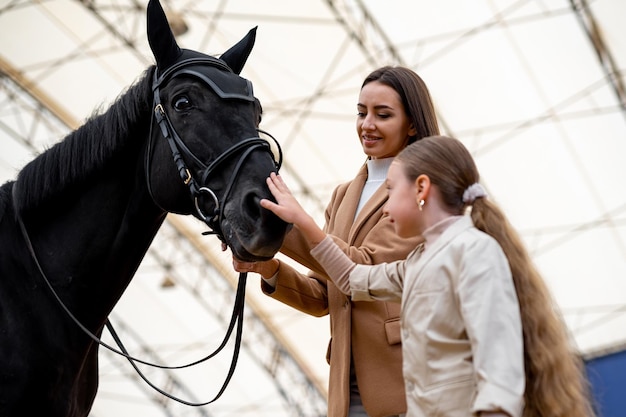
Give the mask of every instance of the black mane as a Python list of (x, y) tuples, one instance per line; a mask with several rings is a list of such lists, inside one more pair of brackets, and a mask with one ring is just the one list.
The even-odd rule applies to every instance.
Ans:
[(92, 174), (99, 171), (112, 158), (135, 140), (146, 137), (150, 124), (152, 100), (152, 78), (155, 67), (151, 65), (139, 79), (124, 92), (120, 94), (114, 103), (102, 115), (97, 111), (80, 127), (66, 136), (62, 141), (57, 143), (36, 157), (21, 170), (16, 181), (17, 191), (14, 204), (19, 213), (39, 206), (54, 196), (58, 196), (68, 187), (86, 180)]

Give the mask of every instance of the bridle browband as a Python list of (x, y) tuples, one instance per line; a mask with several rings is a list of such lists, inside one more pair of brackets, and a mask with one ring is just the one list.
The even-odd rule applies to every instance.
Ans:
[[(153, 95), (153, 114), (162, 134), (163, 138), (167, 140), (180, 178), (184, 185), (188, 187), (198, 216), (210, 227), (211, 231), (204, 234), (215, 234), (223, 243), (227, 243), (220, 227), (224, 214), (224, 206), (240, 173), (244, 162), (252, 152), (259, 150), (269, 153), (274, 160), (275, 168), (279, 170), (282, 164), (282, 150), (277, 140), (270, 134), (257, 128), (257, 131), (266, 135), (274, 141), (279, 155), (278, 160), (275, 160), (270, 143), (258, 136), (244, 139), (229, 148), (208, 164), (200, 160), (185, 144), (176, 131), (169, 118), (161, 101), (160, 94), (160, 89), (163, 84), (173, 78), (180, 75), (189, 75), (201, 80), (209, 86), (222, 99), (230, 99), (254, 102), (256, 99), (253, 94), (252, 84), (247, 80), (237, 76), (240, 86), (229, 85), (228, 81), (221, 79), (221, 85), (209, 77), (206, 73), (194, 68), (200, 66), (206, 72), (208, 67), (233, 74), (232, 70), (224, 63), (215, 57), (202, 57), (186, 59), (175, 64), (159, 75), (156, 68), (152, 85)], [(216, 194), (207, 184), (215, 170), (239, 152), (241, 155), (233, 171), (231, 178), (220, 200)], [(199, 204), (199, 198), (204, 194), (208, 195), (212, 200), (214, 207), (213, 213), (205, 214)], [(149, 192), (155, 202), (156, 200), (152, 194), (149, 176), (152, 134), (150, 132), (149, 149), (146, 155), (146, 173)], [(201, 168), (199, 183), (186, 165), (185, 159), (192, 161)], [(225, 87), (230, 87), (232, 91), (225, 91)]]
[[(244, 162), (252, 152), (259, 150), (269, 153), (274, 160), (276, 171), (282, 166), (282, 150), (277, 140), (270, 134), (257, 128), (258, 132), (265, 134), (275, 142), (278, 153), (278, 160), (274, 159), (270, 143), (260, 137), (247, 138), (230, 147), (207, 165), (196, 157), (182, 141), (170, 121), (160, 100), (160, 87), (164, 82), (181, 74), (195, 76), (208, 84), (221, 99), (256, 100), (252, 93), (252, 86), (250, 82), (240, 77), (246, 88), (239, 92), (225, 91), (220, 85), (205, 74), (190, 67), (201, 65), (232, 73), (231, 69), (223, 62), (215, 58), (207, 56), (182, 60), (169, 68), (158, 77), (158, 67), (155, 71), (152, 88), (154, 95), (154, 116), (164, 138), (168, 141), (176, 167), (182, 181), (189, 188), (197, 213), (212, 230), (202, 234), (215, 234), (226, 244), (220, 225), (223, 218), (224, 205), (241, 170)], [(110, 351), (126, 358), (144, 381), (151, 387), (166, 397), (189, 406), (203, 406), (214, 402), (221, 396), (233, 376), (239, 354), (242, 336), (247, 273), (240, 273), (232, 315), (226, 334), (219, 347), (213, 352), (203, 358), (184, 365), (168, 366), (153, 363), (133, 357), (127, 351), (108, 318), (105, 324), (118, 346), (119, 350), (107, 344), (82, 324), (65, 304), (53, 287), (39, 261), (19, 211), (16, 209), (16, 218), (30, 254), (40, 274), (54, 297), (68, 316), (89, 338)], [(138, 368), (137, 363), (153, 367), (172, 370), (190, 367), (201, 363), (217, 355), (227, 344), (236, 324), (237, 329), (233, 354), (229, 371), (218, 393), (212, 400), (200, 403), (186, 401), (164, 391), (152, 383)], [(242, 153), (233, 171), (233, 175), (224, 192), (221, 201), (217, 196), (206, 184), (214, 170), (237, 153)], [(149, 176), (153, 124), (151, 119), (145, 164), (147, 188), (152, 199), (157, 204), (152, 193)], [(203, 194), (208, 194), (213, 200), (215, 208), (211, 215), (204, 215), (198, 203), (198, 198)], [(202, 168), (200, 186), (187, 167), (183, 155)], [(12, 189), (14, 202), (16, 201), (17, 181)]]

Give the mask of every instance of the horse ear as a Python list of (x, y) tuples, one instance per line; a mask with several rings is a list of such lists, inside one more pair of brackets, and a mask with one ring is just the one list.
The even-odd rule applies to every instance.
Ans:
[(225, 62), (236, 74), (240, 74), (255, 43), (257, 26), (249, 31), (246, 36), (220, 56), (220, 59)]
[(177, 44), (168, 22), (164, 11), (158, 0), (150, 0), (147, 9), (147, 34), (150, 47), (156, 60), (156, 63), (161, 72), (167, 68), (179, 58), (182, 52)]

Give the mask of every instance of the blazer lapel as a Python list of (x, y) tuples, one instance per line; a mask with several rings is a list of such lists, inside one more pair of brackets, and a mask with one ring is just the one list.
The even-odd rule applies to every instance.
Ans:
[(367, 179), (367, 167), (365, 163), (359, 171), (354, 179), (349, 184), (343, 197), (341, 202), (339, 202), (332, 234), (351, 244), (352, 242), (350, 237), (352, 234), (351, 230), (354, 224), (354, 218), (361, 194), (365, 183)]

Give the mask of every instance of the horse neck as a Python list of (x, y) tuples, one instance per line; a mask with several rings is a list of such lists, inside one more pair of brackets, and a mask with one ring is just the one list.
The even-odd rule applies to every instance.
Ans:
[[(154, 204), (147, 191), (143, 163), (150, 122), (151, 90), (144, 79), (126, 91), (104, 114), (94, 117), (58, 144), (44, 153), (23, 170), (16, 184), (19, 190), (30, 190), (19, 194), (16, 205), (23, 218), (37, 257), (50, 281), (68, 295), (68, 300), (100, 300), (86, 306), (91, 320), (97, 321), (106, 317), (121, 295), (132, 278), (165, 217), (165, 213)], [(50, 177), (59, 179), (57, 183), (49, 185)], [(36, 173), (48, 172), (48, 179)], [(39, 193), (31, 192), (39, 189), (46, 190)]]

